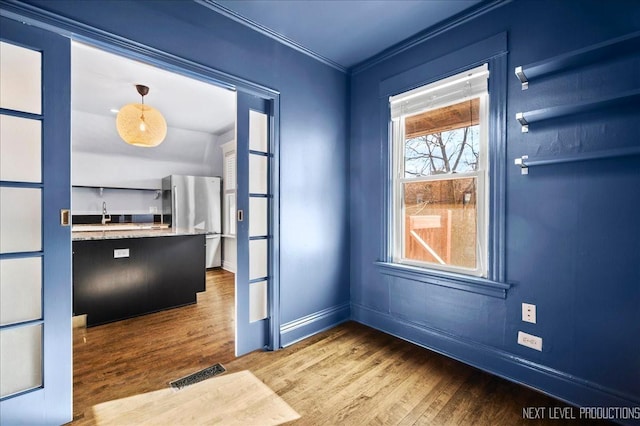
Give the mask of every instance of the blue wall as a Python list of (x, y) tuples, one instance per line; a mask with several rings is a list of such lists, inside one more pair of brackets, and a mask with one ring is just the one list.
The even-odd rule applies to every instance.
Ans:
[[(575, 404), (591, 406), (640, 404), (640, 161), (640, 156), (537, 167), (524, 177), (512, 162), (517, 156), (559, 156), (638, 145), (640, 138), (640, 101), (626, 105), (539, 123), (524, 135), (514, 117), (517, 112), (577, 102), (639, 88), (640, 57), (637, 53), (566, 71), (531, 82), (529, 90), (523, 92), (513, 73), (514, 68), (640, 30), (640, 3), (633, 1), (522, 1), (516, 0), (374, 65), (357, 68), (351, 79), (350, 238), (352, 318), (513, 380), (527, 384)], [(381, 167), (387, 141), (379, 134), (384, 121), (378, 92), (382, 81), (504, 31), (508, 36), (507, 120), (506, 133), (506, 281), (513, 285), (504, 299), (383, 275), (373, 262), (383, 259), (383, 187), (387, 178)], [(518, 330), (543, 337), (542, 353), (516, 344)], [(520, 320), (522, 302), (537, 304), (538, 324), (525, 323)]]
[(285, 329), (281, 343), (286, 344), (349, 317), (348, 250), (348, 112), (346, 99), (348, 95), (348, 77), (342, 73), (193, 2), (164, 0), (154, 2), (122, 1), (29, 1), (33, 5), (73, 20), (268, 87), (281, 92), (280, 165), (280, 210), (281, 228), (280, 253), (281, 302), (280, 324), (295, 324)]

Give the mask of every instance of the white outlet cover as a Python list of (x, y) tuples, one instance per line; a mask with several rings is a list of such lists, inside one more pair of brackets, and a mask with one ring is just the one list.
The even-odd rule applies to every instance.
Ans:
[(542, 338), (540, 337), (519, 331), (518, 334), (518, 338), (517, 343), (524, 346), (540, 351), (542, 351)]
[(114, 258), (128, 258), (130, 255), (128, 247), (127, 249), (114, 249)]
[(536, 305), (532, 304), (524, 303), (522, 303), (522, 321), (536, 324)]

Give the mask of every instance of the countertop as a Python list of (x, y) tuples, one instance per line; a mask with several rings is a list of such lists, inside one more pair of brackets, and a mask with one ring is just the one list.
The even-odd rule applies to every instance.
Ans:
[[(140, 225), (129, 227), (109, 225), (81, 225), (75, 227), (76, 231), (72, 226), (72, 241), (93, 240), (118, 239), (136, 238), (165, 237), (191, 235), (199, 235), (208, 234), (205, 230), (196, 228), (186, 229), (177, 229), (164, 226), (148, 225), (150, 226)], [(92, 228), (96, 230), (85, 230)]]

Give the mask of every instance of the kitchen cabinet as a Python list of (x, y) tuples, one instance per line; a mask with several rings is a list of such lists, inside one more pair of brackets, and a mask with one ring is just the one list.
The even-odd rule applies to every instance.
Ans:
[(196, 293), (205, 290), (205, 235), (177, 235), (140, 238), (90, 239), (73, 241), (73, 303), (74, 315), (87, 314), (86, 326), (93, 326), (170, 308), (196, 303)]

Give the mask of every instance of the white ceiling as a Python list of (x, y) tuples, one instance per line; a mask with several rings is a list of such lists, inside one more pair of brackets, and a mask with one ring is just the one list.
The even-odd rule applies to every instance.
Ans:
[[(195, 146), (206, 136), (210, 135), (210, 140), (234, 127), (236, 110), (235, 105), (236, 99), (235, 92), (214, 85), (160, 69), (156, 67), (100, 50), (74, 41), (72, 45), (72, 110), (74, 114), (72, 125), (73, 149), (93, 152), (122, 153), (129, 154), (133, 152), (144, 154), (146, 150), (129, 146), (120, 140), (115, 129), (116, 113), (110, 111), (131, 103), (139, 103), (141, 99), (135, 87), (136, 83), (150, 87), (149, 93), (145, 98), (145, 103), (159, 110), (165, 118), (169, 128), (166, 140), (161, 146), (169, 158), (173, 154), (188, 161), (189, 154), (197, 157), (202, 149)], [(189, 135), (193, 135), (200, 141), (189, 145)], [(110, 122), (114, 123), (111, 130)]]

